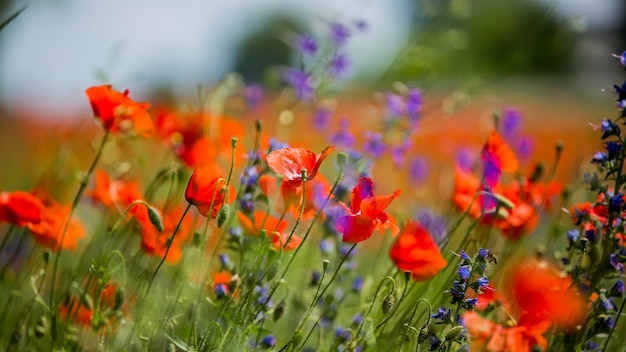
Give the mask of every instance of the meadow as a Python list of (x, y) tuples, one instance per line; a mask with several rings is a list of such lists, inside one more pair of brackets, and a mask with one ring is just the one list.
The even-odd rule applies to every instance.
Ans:
[(528, 101), (511, 106), (511, 96), (468, 97), (461, 92), (442, 94), (397, 81), (386, 91), (343, 92), (338, 82), (346, 66), (345, 43), (361, 24), (331, 23), (324, 39), (303, 33), (293, 36), (292, 48), (301, 56), (300, 67), (281, 68), (282, 89), (275, 91), (247, 83), (235, 73), (213, 86), (199, 86), (194, 97), (153, 96), (149, 102), (137, 101), (131, 90), (111, 82), (85, 87), (85, 115), (63, 121), (31, 116), (27, 107), (0, 121), (3, 168), (0, 184), (0, 349), (10, 351), (219, 351), (269, 350), (289, 351), (620, 351), (625, 337), (624, 314), (625, 211), (624, 136), (621, 131), (626, 115), (626, 84), (623, 76), (626, 54), (615, 54), (615, 80), (600, 113), (580, 108), (572, 100)]

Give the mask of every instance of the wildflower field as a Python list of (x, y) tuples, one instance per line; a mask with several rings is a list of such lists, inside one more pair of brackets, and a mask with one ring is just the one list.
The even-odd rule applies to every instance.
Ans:
[(381, 92), (344, 93), (336, 83), (347, 65), (344, 45), (364, 24), (330, 23), (324, 37), (295, 33), (290, 43), (300, 57), (300, 66), (281, 68), (282, 89), (271, 91), (230, 74), (215, 86), (199, 86), (196, 97), (154, 97), (146, 103), (112, 81), (85, 87), (84, 116), (70, 123), (52, 123), (26, 118), (0, 120), (3, 169), (0, 181), (0, 351), (27, 351), (623, 351), (626, 338), (624, 268), (626, 262), (624, 144), (623, 128), (626, 114), (626, 52), (615, 56), (615, 82), (607, 82), (606, 115), (552, 106), (557, 117), (532, 117), (548, 106), (510, 106), (506, 98), (466, 101), (462, 95), (442, 95), (399, 81)]

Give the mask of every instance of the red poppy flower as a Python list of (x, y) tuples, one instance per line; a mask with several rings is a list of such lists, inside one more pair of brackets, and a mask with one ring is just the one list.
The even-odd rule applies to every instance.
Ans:
[[(329, 182), (321, 175), (305, 184), (306, 189), (304, 211), (302, 217), (304, 219), (309, 219), (314, 217), (315, 213), (319, 208), (318, 200), (326, 198), (330, 192), (331, 187)], [(280, 185), (280, 191), (284, 205), (295, 217), (298, 217), (301, 209), (302, 194), (303, 186), (296, 187), (290, 186), (283, 181)], [(277, 195), (278, 181), (276, 177), (269, 175), (262, 175), (259, 179), (259, 185), (262, 192), (270, 199), (274, 199)]]
[(114, 209), (120, 206), (122, 211), (134, 201), (143, 198), (140, 191), (138, 182), (134, 181), (126, 182), (119, 180), (114, 180), (103, 170), (97, 170), (95, 174), (95, 186), (93, 190), (87, 191), (87, 195), (100, 202), (107, 207)]
[(152, 224), (149, 218), (147, 209), (143, 205), (138, 205), (133, 208), (133, 215), (141, 226), (141, 233), (142, 239), (141, 246), (145, 253), (152, 256), (164, 257), (167, 250), (168, 244), (171, 241), (169, 252), (167, 252), (166, 262), (170, 264), (175, 264), (182, 258), (182, 248), (189, 239), (189, 235), (192, 231), (194, 224), (191, 217), (185, 217), (182, 222), (175, 237), (171, 239), (174, 232), (184, 212), (182, 208), (178, 207), (174, 208), (167, 213), (162, 215), (163, 227), (164, 229), (162, 233)]
[(240, 224), (245, 232), (254, 236), (258, 236), (264, 229), (267, 237), (269, 237), (275, 249), (280, 250), (289, 251), (297, 248), (302, 242), (302, 238), (299, 236), (294, 234), (288, 242), (289, 234), (284, 232), (288, 226), (287, 221), (278, 219), (262, 211), (255, 211), (253, 215), (253, 219), (251, 219), (241, 212), (237, 213)]
[(317, 155), (307, 149), (297, 148), (285, 148), (273, 151), (267, 155), (267, 162), (269, 167), (275, 172), (283, 176), (285, 184), (289, 186), (296, 187), (301, 185), (303, 181), (302, 176), (302, 170), (306, 170), (306, 177), (305, 181), (309, 181), (315, 177), (322, 162), (335, 148), (334, 146), (327, 146), (321, 153)]
[(77, 247), (77, 240), (86, 236), (86, 232), (82, 223), (76, 216), (72, 216), (68, 228), (63, 238), (63, 231), (70, 212), (71, 205), (63, 206), (52, 200), (48, 200), (44, 202), (44, 207), (42, 211), (42, 221), (36, 224), (28, 223), (27, 226), (30, 230), (32, 235), (36, 242), (45, 247), (55, 251), (62, 249), (68, 249), (75, 250)]
[(483, 350), (493, 352), (524, 352), (531, 351), (534, 345), (538, 345), (544, 351), (547, 347), (547, 340), (542, 336), (550, 327), (549, 321), (543, 321), (532, 324), (523, 324), (519, 323), (515, 326), (503, 326), (485, 318), (481, 317), (478, 313), (469, 311), (463, 314), (463, 323), (471, 338), (472, 344), (472, 350)]
[(215, 218), (223, 204), (230, 204), (235, 200), (236, 196), (235, 189), (231, 184), (227, 186), (225, 180), (216, 175), (215, 168), (207, 166), (202, 167), (197, 167), (194, 171), (188, 183), (185, 193), (186, 200), (197, 207), (199, 211), (203, 216), (208, 217), (210, 212), (210, 217)]
[(147, 103), (137, 103), (128, 97), (129, 91), (127, 90), (121, 93), (112, 89), (111, 85), (89, 87), (86, 92), (95, 116), (101, 121), (106, 129), (111, 132), (115, 132), (133, 130), (142, 137), (148, 137), (152, 132), (154, 128), (152, 121), (146, 110), (151, 106)]
[(30, 223), (39, 223), (42, 218), (42, 211), (44, 207), (42, 203), (37, 197), (30, 193), (22, 191), (17, 191), (13, 192), (0, 192), (0, 222), (8, 222), (20, 226), (24, 226)]
[(343, 234), (343, 241), (354, 243), (363, 241), (369, 238), (376, 229), (382, 234), (387, 229), (391, 229), (393, 237), (399, 233), (399, 229), (394, 218), (390, 215), (384, 212), (391, 202), (401, 194), (401, 190), (397, 190), (391, 195), (379, 196), (375, 196), (373, 192), (373, 181), (367, 177), (361, 177), (354, 188), (350, 208), (351, 214), (338, 219), (336, 224), (337, 230)]
[(414, 280), (419, 281), (427, 280), (433, 277), (448, 264), (442, 256), (438, 247), (426, 229), (420, 224), (416, 222), (408, 222), (402, 231), (391, 248), (390, 253), (391, 259), (400, 270), (406, 271), (410, 271)]
[(489, 186), (493, 186), (496, 184), (501, 172), (514, 172), (518, 167), (518, 162), (514, 153), (498, 133), (494, 130), (492, 130), (485, 145), (483, 147), (481, 154), (481, 160), (483, 165), (485, 181)]
[(578, 324), (586, 317), (586, 302), (578, 293), (572, 283), (570, 277), (561, 272), (545, 260), (532, 259), (516, 265), (510, 272), (508, 286), (509, 296), (519, 311), (520, 320), (532, 325), (547, 320), (560, 327), (570, 327)]

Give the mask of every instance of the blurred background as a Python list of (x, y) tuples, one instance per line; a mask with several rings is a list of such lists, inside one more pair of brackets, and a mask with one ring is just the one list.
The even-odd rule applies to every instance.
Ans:
[[(341, 22), (350, 30), (345, 50), (348, 56), (345, 73), (334, 87), (340, 88), (341, 96), (330, 103), (335, 106), (330, 129), (344, 116), (351, 120), (350, 130), (363, 140), (363, 129), (381, 132), (385, 95), (375, 92), (401, 92), (402, 87), (419, 87), (424, 95), (423, 119), (409, 154), (429, 161), (430, 181), (446, 186), (435, 169), (445, 176), (459, 148), (479, 149), (493, 124), (493, 113), (515, 107), (525, 120), (521, 131), (532, 138), (533, 148), (528, 163), (550, 160), (557, 139), (566, 143), (561, 170), (563, 179), (579, 179), (600, 144), (589, 123), (615, 115), (613, 85), (624, 80), (618, 60), (611, 56), (626, 50), (626, 6), (623, 0), (289, 0), (236, 0), (219, 2), (214, 0), (0, 0), (0, 24), (24, 10), (0, 31), (0, 150), (4, 150), (1, 163), (26, 172), (0, 175), (0, 184), (7, 188), (29, 185), (48, 171), (31, 163), (34, 156), (40, 165), (63, 165), (69, 160), (91, 159), (93, 133), (84, 131), (97, 127), (84, 92), (88, 86), (110, 83), (118, 90), (130, 89), (133, 99), (158, 104), (162, 97), (181, 105), (198, 103), (198, 87), (213, 87), (231, 72), (239, 72), (246, 83), (262, 83), (272, 98), (284, 87), (275, 68), (302, 64), (293, 44), (294, 34), (305, 33), (328, 40), (331, 25)], [(264, 107), (249, 118), (268, 120), (265, 129), (278, 138), (314, 148), (327, 145), (328, 130), (304, 135), (297, 132), (315, 125), (316, 111), (324, 111), (324, 99), (295, 113), (297, 124), (283, 126), (278, 117), (285, 104), (268, 98)], [(392, 161), (386, 159), (375, 168), (386, 177)], [(65, 149), (51, 157), (50, 151)]]
[(276, 65), (293, 63), (294, 51), (284, 42), (285, 32), (320, 32), (329, 22), (354, 23), (361, 20), (365, 29), (352, 37), (348, 46), (350, 65), (345, 85), (385, 90), (396, 79), (421, 87), (445, 86), (464, 89), (468, 92), (498, 90), (504, 82), (512, 86), (528, 80), (550, 82), (589, 97), (600, 96), (602, 88), (609, 88), (615, 64), (609, 53), (619, 53), (626, 48), (626, 7), (622, 0), (508, 0), (299, 0), (236, 0), (224, 2), (197, 0), (96, 0), (1, 0), (0, 5), (0, 22), (26, 6), (26, 10), (0, 32), (0, 102), (5, 106), (26, 105), (44, 112), (87, 110), (83, 95), (85, 87), (105, 82), (114, 83), (120, 90), (128, 86), (140, 98), (158, 87), (192, 93), (198, 84), (209, 86), (216, 84), (225, 74), (235, 71), (243, 74), (246, 82), (262, 81), (267, 69)]

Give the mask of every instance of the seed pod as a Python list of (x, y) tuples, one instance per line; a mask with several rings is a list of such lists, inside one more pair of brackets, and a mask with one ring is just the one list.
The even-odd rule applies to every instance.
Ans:
[(164, 227), (161, 215), (160, 214), (157, 209), (151, 206), (146, 205), (148, 212), (149, 219), (150, 221), (153, 225), (159, 232), (163, 232), (164, 231)]
[(456, 326), (449, 330), (446, 334), (445, 340), (448, 341), (456, 339), (462, 331), (463, 331), (464, 327), (459, 325), (460, 326)]
[(217, 215), (217, 227), (221, 227), (227, 219), (230, 213), (230, 208), (228, 204), (224, 203), (220, 209)]
[(114, 311), (120, 310), (123, 306), (125, 302), (125, 290), (121, 287), (116, 290), (115, 294), (115, 298), (113, 308)]
[(386, 314), (391, 311), (394, 307), (396, 303), (396, 298), (392, 290), (386, 297), (385, 297), (382, 303), (382, 310), (383, 314)]

